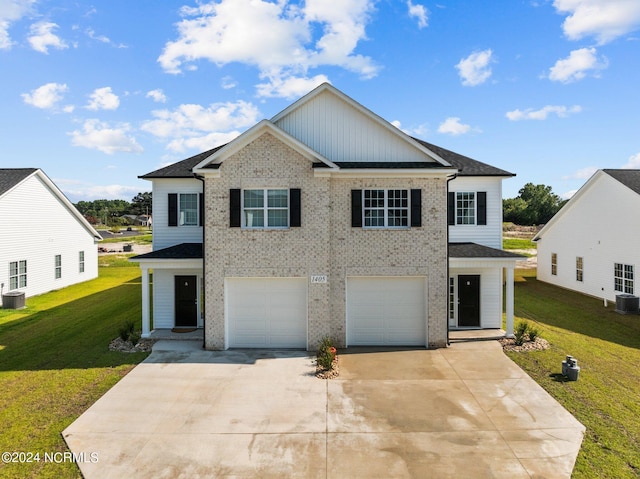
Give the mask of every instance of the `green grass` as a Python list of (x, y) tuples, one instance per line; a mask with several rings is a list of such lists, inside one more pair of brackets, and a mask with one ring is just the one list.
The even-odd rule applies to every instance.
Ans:
[(529, 239), (523, 238), (503, 238), (503, 249), (507, 250), (511, 250), (518, 249), (520, 250), (525, 249), (537, 249), (537, 244)]
[(124, 243), (143, 244), (151, 244), (153, 238), (151, 233), (142, 233), (138, 235), (128, 236), (120, 236), (112, 238), (103, 239), (99, 244), (119, 243), (126, 242)]
[[(137, 265), (126, 263), (123, 267), (121, 260), (101, 258), (101, 263), (111, 267), (101, 267), (98, 279), (39, 296), (27, 299), (27, 308), (22, 310), (0, 310), (0, 451), (18, 451), (38, 453), (68, 451), (61, 432), (137, 364), (146, 357), (147, 353), (124, 354), (107, 350), (109, 342), (117, 336), (118, 328), (132, 318), (140, 328), (140, 271)], [(14, 478), (25, 477), (49, 477), (54, 478), (79, 477), (79, 471), (73, 463), (54, 464), (41, 461), (28, 464), (0, 464), (0, 477)]]
[[(510, 357), (578, 419), (587, 428), (572, 478), (638, 478), (640, 474), (640, 317), (614, 313), (615, 305), (604, 308), (602, 300), (591, 298), (540, 282), (535, 279), (535, 271), (517, 271), (515, 291), (515, 319), (526, 319), (540, 329), (540, 335), (551, 343), (550, 350), (525, 353), (508, 353)], [(576, 358), (581, 369), (578, 382), (565, 382), (561, 376), (561, 362), (568, 353)]]

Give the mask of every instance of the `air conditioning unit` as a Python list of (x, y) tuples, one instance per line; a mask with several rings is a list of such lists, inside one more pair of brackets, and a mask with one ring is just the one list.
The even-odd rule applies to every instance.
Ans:
[(3, 309), (21, 309), (25, 307), (25, 292), (9, 292), (2, 295), (2, 303)]
[(616, 312), (620, 314), (639, 314), (640, 310), (640, 298), (636, 296), (629, 294), (621, 294), (616, 296)]

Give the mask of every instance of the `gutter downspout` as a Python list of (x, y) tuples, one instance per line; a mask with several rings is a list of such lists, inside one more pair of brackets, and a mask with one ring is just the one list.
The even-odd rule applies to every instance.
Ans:
[[(450, 269), (449, 262), (450, 264), (449, 249), (449, 232), (448, 211), (447, 212), (447, 223), (446, 246), (446, 254), (447, 258), (446, 275), (447, 293), (445, 297), (446, 303), (446, 309), (447, 313), (446, 318), (446, 342), (447, 346), (450, 346), (449, 329), (449, 293)], [(446, 197), (448, 202), (449, 186), (450, 182), (457, 178), (458, 174), (459, 173), (455, 173), (451, 178), (447, 179)], [(455, 202), (454, 207), (455, 209)]]
[[(206, 214), (206, 208), (203, 207), (205, 211), (202, 212), (203, 223), (202, 226), (202, 246), (203, 266), (202, 264), (203, 271), (202, 280), (204, 284), (202, 286), (204, 294), (203, 295), (203, 303), (207, 304), (206, 303), (206, 296), (207, 292), (206, 287), (206, 275), (205, 246), (205, 242), (206, 234), (205, 236)], [(202, 182), (203, 205), (206, 203), (205, 192), (205, 181), (204, 177), (194, 173), (194, 177)], [(203, 325), (203, 349), (206, 349), (206, 308), (205, 313), (202, 317)], [(202, 304), (200, 309), (204, 309), (204, 304)]]

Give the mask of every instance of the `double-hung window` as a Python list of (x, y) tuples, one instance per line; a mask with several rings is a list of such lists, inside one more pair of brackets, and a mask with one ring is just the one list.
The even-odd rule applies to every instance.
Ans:
[(581, 282), (583, 282), (583, 274), (584, 270), (583, 263), (583, 257), (576, 257), (576, 281)]
[(487, 193), (482, 191), (463, 191), (459, 192), (448, 192), (448, 225), (487, 225)]
[(557, 275), (557, 261), (558, 263), (557, 257), (557, 253), (552, 253), (551, 256), (551, 274), (553, 275)]
[(62, 275), (62, 268), (61, 255), (55, 255), (55, 279), (60, 279)]
[(614, 291), (629, 294), (634, 294), (634, 266), (620, 263), (614, 263)]
[(9, 265), (9, 289), (12, 290), (19, 288), (25, 288), (27, 285), (27, 260), (20, 260), (22, 261), (10, 262)]
[(363, 211), (364, 227), (401, 228), (409, 227), (409, 194), (408, 190), (386, 190), (380, 189), (378, 190), (363, 190)]
[(79, 273), (84, 273), (85, 271), (85, 253), (84, 251), (80, 251), (79, 254)]
[(197, 226), (199, 222), (198, 207), (198, 194), (196, 193), (179, 194), (179, 226)]
[(475, 192), (458, 192), (456, 195), (456, 224), (461, 225), (476, 225), (476, 205)]
[(242, 213), (243, 227), (250, 228), (285, 228), (289, 227), (289, 189), (245, 189), (243, 193)]

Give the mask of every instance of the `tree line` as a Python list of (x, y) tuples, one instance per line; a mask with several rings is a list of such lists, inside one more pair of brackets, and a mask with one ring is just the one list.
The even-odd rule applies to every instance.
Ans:
[(564, 200), (554, 193), (551, 187), (542, 184), (536, 185), (532, 183), (527, 183), (520, 189), (517, 198), (503, 199), (503, 221), (512, 223), (523, 226), (539, 225), (547, 223), (566, 203), (569, 200)]
[(94, 224), (99, 222), (109, 225), (122, 224), (121, 217), (125, 215), (152, 215), (152, 192), (140, 192), (130, 201), (118, 199), (112, 200), (102, 199), (91, 201), (79, 201), (74, 205), (78, 210), (89, 222)]

